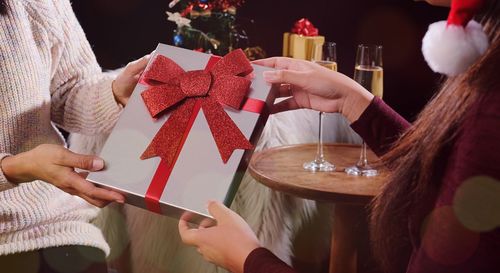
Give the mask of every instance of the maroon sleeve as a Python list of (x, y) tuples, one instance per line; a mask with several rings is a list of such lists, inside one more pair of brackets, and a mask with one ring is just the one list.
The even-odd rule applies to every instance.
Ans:
[(379, 156), (381, 156), (389, 150), (392, 144), (404, 131), (410, 127), (410, 123), (398, 114), (378, 97), (375, 97), (367, 108), (362, 114), (359, 119), (351, 124), (351, 126), (364, 140), (371, 149)]
[(257, 248), (250, 253), (245, 262), (244, 267), (244, 273), (298, 273), (277, 257), (271, 252), (265, 248)]
[(500, 91), (488, 96), (471, 107), (466, 116), (446, 163), (440, 192), (434, 209), (429, 216), (423, 237), (419, 246), (415, 249), (408, 269), (408, 273), (424, 272), (429, 273), (461, 273), (470, 272), (493, 273), (500, 272), (500, 158)]

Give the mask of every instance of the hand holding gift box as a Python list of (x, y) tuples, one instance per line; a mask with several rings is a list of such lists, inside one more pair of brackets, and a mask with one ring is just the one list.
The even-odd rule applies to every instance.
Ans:
[[(97, 184), (123, 192), (127, 197), (126, 202), (152, 211), (179, 218), (186, 210), (194, 213), (193, 223), (208, 217), (205, 206), (209, 200), (218, 200), (230, 205), (251, 155), (253, 145), (258, 139), (267, 117), (266, 109), (274, 100), (273, 93), (260, 75), (269, 68), (251, 65), (241, 50), (234, 51), (222, 58), (166, 45), (159, 45), (120, 119), (104, 147), (101, 155), (107, 163), (106, 171), (90, 174), (89, 179)], [(252, 81), (246, 77), (252, 70), (256, 73)]]
[(299, 59), (310, 60), (311, 58), (311, 52), (313, 47), (323, 45), (325, 40), (324, 36), (319, 36), (319, 32), (308, 19), (303, 18), (296, 22), (293, 27), (291, 33), (289, 32), (284, 33), (283, 40), (283, 56), (288, 57)]

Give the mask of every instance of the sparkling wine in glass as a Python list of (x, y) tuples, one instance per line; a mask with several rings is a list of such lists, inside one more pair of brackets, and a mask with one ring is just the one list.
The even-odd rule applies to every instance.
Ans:
[[(331, 163), (326, 160), (323, 151), (323, 117), (324, 113), (320, 111), (319, 116), (319, 128), (318, 135), (317, 152), (314, 160), (307, 162), (303, 164), (304, 169), (315, 172), (317, 171), (326, 172), (330, 172), (336, 169), (335, 165)], [(337, 71), (336, 52), (336, 44), (333, 42), (326, 42), (322, 45), (320, 44), (314, 45), (312, 49), (311, 60), (312, 61), (328, 69), (332, 70)]]
[[(374, 95), (382, 98), (383, 94), (383, 79), (382, 56), (382, 46), (378, 45), (362, 45), (364, 44), (358, 46), (355, 66), (354, 79), (357, 82)], [(360, 158), (356, 165), (346, 168), (345, 171), (347, 174), (359, 176), (374, 176), (378, 175), (378, 171), (369, 164), (367, 157), (367, 145), (363, 140)]]

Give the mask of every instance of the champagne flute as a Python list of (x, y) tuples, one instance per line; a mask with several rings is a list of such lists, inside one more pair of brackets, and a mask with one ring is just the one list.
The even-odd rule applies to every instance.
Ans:
[[(357, 82), (374, 95), (381, 98), (383, 94), (383, 79), (382, 56), (382, 46), (378, 45), (364, 45), (362, 44), (358, 46), (355, 66), (354, 79)], [(350, 175), (363, 176), (374, 176), (378, 175), (378, 171), (369, 165), (368, 160), (366, 155), (367, 151), (367, 145), (363, 140), (360, 158), (356, 165), (346, 168), (345, 172)]]
[[(319, 128), (318, 137), (317, 152), (314, 160), (307, 162), (303, 164), (303, 168), (310, 171), (314, 172), (318, 171), (325, 172), (330, 172), (336, 169), (335, 165), (327, 161), (324, 156), (323, 149), (323, 117), (324, 113), (320, 111), (319, 116)], [(311, 60), (312, 61), (324, 67), (332, 70), (337, 71), (336, 54), (336, 44), (333, 42), (327, 42), (324, 44), (314, 44), (312, 49)]]

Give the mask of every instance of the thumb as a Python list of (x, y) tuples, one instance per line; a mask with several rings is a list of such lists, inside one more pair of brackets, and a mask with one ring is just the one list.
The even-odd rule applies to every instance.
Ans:
[(131, 62), (126, 66), (125, 71), (128, 75), (135, 75), (140, 73), (144, 70), (148, 63), (150, 58), (150, 55), (147, 55), (137, 60)]
[(303, 87), (307, 81), (305, 73), (301, 71), (287, 70), (276, 70), (274, 71), (264, 71), (263, 74), (264, 79), (268, 82), (274, 84), (290, 84), (299, 87)]
[(209, 201), (208, 206), (208, 210), (209, 214), (213, 216), (216, 219), (218, 223), (224, 222), (229, 216), (232, 212), (232, 211), (223, 204), (217, 201)]

